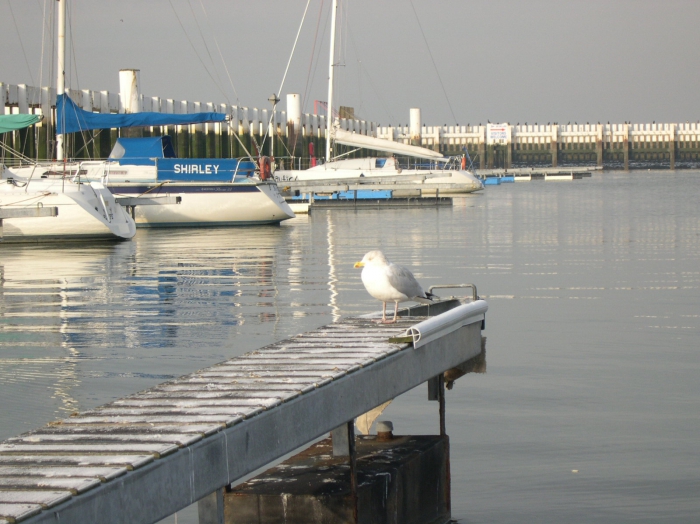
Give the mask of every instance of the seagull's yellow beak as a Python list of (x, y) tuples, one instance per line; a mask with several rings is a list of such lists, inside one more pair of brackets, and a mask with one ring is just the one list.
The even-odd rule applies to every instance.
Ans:
[(354, 263), (354, 268), (360, 268), (364, 267), (365, 264), (361, 261)]

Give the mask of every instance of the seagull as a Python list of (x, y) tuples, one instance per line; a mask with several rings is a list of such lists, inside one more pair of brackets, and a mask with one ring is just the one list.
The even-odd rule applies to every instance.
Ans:
[[(437, 297), (430, 293), (424, 291), (411, 272), (405, 267), (389, 262), (381, 251), (374, 250), (365, 254), (362, 260), (354, 264), (354, 268), (363, 268), (361, 275), (364, 286), (371, 296), (383, 302), (382, 320), (378, 322), (388, 324), (397, 322), (398, 303), (408, 301), (414, 301), (422, 303), (432, 303)], [(395, 302), (394, 315), (393, 320), (386, 320), (386, 304), (391, 301)]]

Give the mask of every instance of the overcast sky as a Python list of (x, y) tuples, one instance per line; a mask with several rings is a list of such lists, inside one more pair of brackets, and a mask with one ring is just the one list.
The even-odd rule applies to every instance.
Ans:
[[(700, 119), (700, 0), (342, 0), (336, 91), (338, 104), (354, 107), (359, 117), (384, 124), (407, 124), (411, 107), (420, 107), (426, 125), (498, 122), (525, 123), (693, 121)], [(69, 0), (71, 64), (70, 88), (118, 91), (118, 69), (132, 68), (141, 70), (141, 91), (144, 95), (204, 102), (229, 102), (252, 107), (269, 107), (268, 96), (278, 91), (307, 0)], [(44, 65), (51, 58), (53, 33), (42, 31), (44, 9), (54, 9), (54, 0), (0, 0), (0, 83), (56, 85), (46, 66), (41, 74), (43, 33)], [(326, 100), (331, 0), (312, 0), (282, 94), (296, 92), (305, 96), (305, 112), (313, 112), (313, 100)]]

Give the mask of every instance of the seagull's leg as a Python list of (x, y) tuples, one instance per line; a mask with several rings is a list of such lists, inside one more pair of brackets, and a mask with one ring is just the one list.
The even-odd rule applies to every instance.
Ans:
[(382, 323), (386, 322), (386, 302), (383, 302), (383, 308)]
[[(384, 315), (382, 320), (381, 323), (388, 324), (396, 323), (397, 322), (397, 318), (398, 302), (396, 302), (395, 305), (394, 317), (393, 320), (387, 320), (386, 317), (385, 312), (384, 310)], [(384, 303), (385, 308), (386, 307), (386, 303)]]

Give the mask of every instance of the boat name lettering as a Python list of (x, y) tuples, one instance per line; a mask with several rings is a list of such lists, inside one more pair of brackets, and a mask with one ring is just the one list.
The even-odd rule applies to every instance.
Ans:
[(217, 174), (219, 169), (219, 164), (207, 164), (203, 165), (191, 164), (174, 164), (174, 173), (197, 174)]

